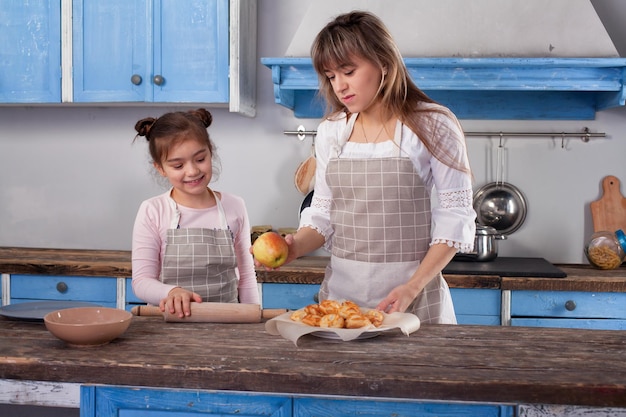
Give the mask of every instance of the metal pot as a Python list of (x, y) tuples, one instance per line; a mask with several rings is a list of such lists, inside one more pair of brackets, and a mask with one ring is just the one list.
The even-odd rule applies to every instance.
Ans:
[(460, 253), (455, 255), (454, 260), (457, 261), (480, 261), (482, 262), (494, 260), (497, 256), (498, 251), (497, 244), (497, 240), (505, 240), (507, 237), (499, 232), (493, 227), (476, 224), (476, 232), (473, 251), (468, 253)]

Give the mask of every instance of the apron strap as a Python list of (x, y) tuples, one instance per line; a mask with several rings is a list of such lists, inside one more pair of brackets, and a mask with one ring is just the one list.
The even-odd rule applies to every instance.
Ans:
[[(180, 226), (180, 218), (181, 214), (175, 201), (171, 196), (171, 188), (170, 190), (169, 199), (168, 199), (170, 207), (174, 213), (174, 215), (171, 220), (170, 229), (178, 229)], [(228, 225), (226, 217), (225, 212), (222, 205), (220, 200), (215, 192), (209, 188), (207, 188), (210, 193), (214, 196), (219, 215), (220, 221), (220, 227), (223, 229), (228, 229)]]

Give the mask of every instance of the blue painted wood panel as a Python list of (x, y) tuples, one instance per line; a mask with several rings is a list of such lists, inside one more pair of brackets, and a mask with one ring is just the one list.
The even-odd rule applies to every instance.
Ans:
[[(626, 59), (620, 58), (406, 58), (405, 62), (410, 75), (417, 85), (434, 99), (449, 107), (461, 119), (530, 119), (581, 120), (594, 119), (598, 110), (624, 105), (626, 100), (625, 76)], [(262, 58), (261, 62), (271, 69), (274, 88), (275, 102), (294, 111), (295, 116), (301, 118), (320, 118), (324, 112), (324, 103), (317, 98), (318, 80), (309, 58)]]
[(81, 417), (116, 417), (120, 416), (131, 417), (147, 416), (154, 417), (179, 417), (196, 415), (200, 414), (212, 416), (231, 416), (253, 417), (257, 416), (292, 417), (292, 401), (288, 396), (239, 392), (153, 389), (152, 388), (99, 386), (81, 386), (80, 413)]
[(161, 74), (165, 81), (162, 86), (154, 85), (154, 102), (207, 102), (224, 103), (229, 101), (229, 5), (227, 0), (187, 0), (183, 3), (178, 0), (159, 0), (155, 4), (160, 3), (160, 7), (155, 7), (154, 31), (154, 75)]
[(29, 2), (15, 1), (4, 1), (0, 3), (0, 103), (59, 103), (61, 99), (61, 9), (60, 0), (34, 0)]
[(299, 309), (316, 302), (314, 296), (318, 293), (320, 285), (316, 284), (291, 284), (269, 283), (262, 283), (262, 304), (263, 308), (276, 308)]
[(626, 330), (626, 320), (612, 319), (578, 319), (556, 318), (511, 318), (511, 326), (542, 327), (565, 328), (592, 329), (599, 330)]
[[(74, 0), (73, 6), (73, 85), (75, 102), (135, 102), (152, 101), (151, 65), (152, 55), (152, 41), (151, 24), (152, 0)], [(132, 75), (139, 75), (142, 80), (138, 86), (131, 82)]]
[[(626, 319), (626, 293), (604, 293), (561, 291), (511, 291), (511, 314), (513, 318), (517, 317), (592, 318), (601, 318)], [(572, 311), (568, 310), (566, 306), (568, 301), (573, 302), (575, 307)], [(572, 303), (568, 306), (572, 308)]]
[[(229, 97), (229, 0), (190, 0), (183, 2), (172, 0), (75, 0), (73, 4), (73, 18), (74, 102), (171, 102), (228, 103)], [(161, 76), (162, 83), (155, 80)]]
[[(116, 278), (100, 277), (54, 276), (26, 275), (14, 274), (11, 277), (11, 303), (40, 300), (83, 301), (96, 303), (113, 307), (116, 305), (117, 289)], [(65, 284), (67, 290), (62, 292), (56, 287), (60, 284)]]
[(470, 416), (493, 417), (514, 417), (514, 406), (451, 403), (451, 404), (414, 401), (398, 401), (348, 399), (302, 398), (294, 398), (294, 417), (335, 417), (339, 416), (354, 417), (463, 417)]

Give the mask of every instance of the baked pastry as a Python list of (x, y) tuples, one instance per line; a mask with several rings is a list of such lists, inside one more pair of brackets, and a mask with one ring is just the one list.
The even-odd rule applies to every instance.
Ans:
[(346, 319), (352, 315), (357, 314), (361, 314), (360, 308), (353, 306), (349, 304), (342, 304), (338, 311), (338, 314), (345, 319)]
[(384, 316), (382, 312), (378, 310), (374, 309), (370, 310), (365, 313), (365, 317), (367, 317), (375, 327), (377, 327), (381, 326), (384, 319)]
[(324, 300), (319, 303), (319, 308), (322, 313), (326, 315), (327, 314), (337, 314), (339, 309), (342, 305), (340, 303), (334, 300), (330, 300), (326, 299), (328, 300)]
[(308, 314), (303, 310), (296, 310), (290, 315), (290, 319), (293, 321), (295, 321), (299, 322)]
[(372, 323), (365, 315), (358, 313), (360, 314), (354, 314), (348, 317), (345, 321), (345, 327), (349, 329), (353, 329), (360, 328), (373, 325)]
[(305, 307), (304, 310), (307, 314), (311, 314), (315, 315), (322, 316), (323, 314), (319, 306), (319, 304), (310, 304)]
[(384, 319), (384, 315), (381, 311), (375, 310), (369, 310), (364, 313), (356, 303), (348, 300), (340, 302), (333, 300), (324, 300), (318, 304), (312, 304), (308, 305), (302, 309), (295, 311), (290, 315), (291, 320), (315, 327), (338, 328), (348, 328), (353, 329), (366, 327), (371, 325), (378, 327), (382, 325)]
[(301, 322), (310, 326), (318, 327), (320, 326), (321, 316), (319, 315), (311, 314), (307, 314), (302, 318)]
[(330, 314), (327, 314), (321, 317), (319, 325), (320, 327), (329, 328), (344, 328), (344, 319), (340, 315), (333, 313)]

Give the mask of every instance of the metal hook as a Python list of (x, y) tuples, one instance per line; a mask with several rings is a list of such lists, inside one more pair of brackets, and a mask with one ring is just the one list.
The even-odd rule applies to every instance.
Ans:
[(581, 140), (585, 143), (589, 142), (591, 136), (590, 131), (588, 127), (585, 127), (583, 128), (584, 136), (581, 137)]
[(564, 149), (565, 147), (565, 134), (563, 131), (562, 133), (561, 148)]
[(306, 130), (304, 126), (303, 125), (299, 125), (297, 129), (297, 136), (300, 141), (301, 141), (305, 140), (306, 136)]

